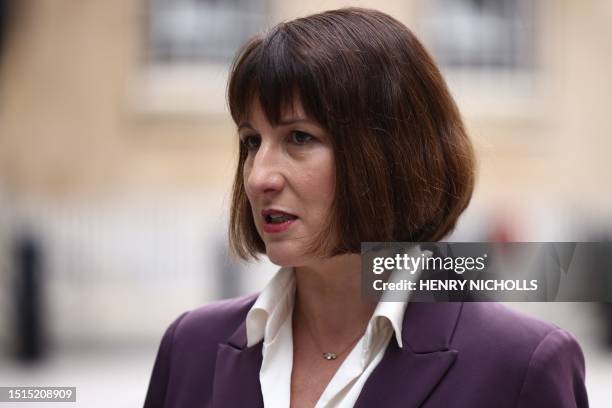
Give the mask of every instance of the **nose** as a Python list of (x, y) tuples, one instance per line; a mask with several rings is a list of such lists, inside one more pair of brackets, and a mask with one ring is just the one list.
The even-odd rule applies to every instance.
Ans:
[(249, 163), (245, 163), (245, 188), (249, 196), (263, 196), (276, 194), (282, 190), (285, 180), (282, 173), (282, 160), (280, 152), (273, 146), (262, 143), (258, 150), (254, 154), (254, 156)]

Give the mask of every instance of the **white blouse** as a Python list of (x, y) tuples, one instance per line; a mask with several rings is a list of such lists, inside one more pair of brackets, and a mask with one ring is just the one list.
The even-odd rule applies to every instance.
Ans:
[[(246, 316), (247, 346), (250, 347), (264, 340), (262, 349), (263, 357), (260, 373), (260, 377), (264, 406), (268, 408), (290, 407), (290, 392), (293, 355), (292, 321), (295, 290), (295, 279), (293, 268), (281, 268), (264, 289)], [(367, 378), (381, 360), (388, 344), (394, 333), (399, 347), (402, 348), (402, 321), (410, 292), (406, 292), (403, 301), (383, 301), (384, 295), (377, 305), (369, 321), (365, 332), (338, 369), (318, 400), (315, 408), (334, 407), (353, 407)], [(418, 274), (409, 275), (408, 279), (416, 279)]]

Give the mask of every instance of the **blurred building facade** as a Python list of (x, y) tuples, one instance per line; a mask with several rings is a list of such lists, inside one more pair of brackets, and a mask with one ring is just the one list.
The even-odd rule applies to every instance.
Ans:
[(279, 21), (347, 5), (379, 8), (404, 22), (421, 38), (439, 61), (476, 145), (479, 162), (478, 182), (473, 201), (453, 238), (480, 241), (495, 237), (518, 240), (585, 240), (612, 230), (612, 195), (608, 178), (612, 173), (612, 116), (609, 112), (612, 64), (612, 3), (605, 0), (572, 1), (484, 0), (389, 0), (348, 2), (156, 0), (111, 0), (103, 1), (23, 0), (14, 18), (18, 20), (9, 34), (0, 74), (0, 286), (0, 325), (11, 327), (9, 294), (12, 287), (10, 248), (16, 236), (26, 231), (38, 239), (44, 256), (46, 312), (53, 323), (50, 334), (60, 343), (159, 337), (160, 329), (182, 310), (219, 297), (257, 286), (270, 275), (242, 265), (241, 287), (220, 278), (238, 267), (218, 255), (225, 239), (227, 210), (236, 154), (236, 134), (224, 101), (228, 67), (237, 46), (253, 33)]

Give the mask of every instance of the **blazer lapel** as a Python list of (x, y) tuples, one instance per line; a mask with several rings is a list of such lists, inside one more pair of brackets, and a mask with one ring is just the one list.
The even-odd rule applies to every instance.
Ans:
[(409, 303), (405, 312), (402, 329), (403, 348), (399, 348), (397, 342), (392, 338), (381, 361), (368, 378), (355, 404), (355, 408), (362, 408), (375, 406), (413, 408), (420, 407), (443, 379), (445, 375), (456, 359), (458, 352), (448, 347), (456, 325), (462, 305), (461, 303)]
[[(403, 348), (399, 348), (395, 340), (391, 339), (383, 358), (367, 380), (354, 407), (363, 408), (374, 406), (413, 408), (421, 406), (442, 380), (456, 359), (458, 352), (449, 346), (463, 304), (454, 302), (440, 303), (415, 303), (408, 303), (404, 317), (402, 328)], [(213, 388), (213, 407), (243, 406), (256, 407), (263, 407), (263, 399), (259, 377), (262, 360), (262, 347), (263, 341), (249, 348), (246, 347), (246, 324), (244, 320), (227, 342), (218, 345)]]
[(263, 407), (263, 398), (259, 378), (259, 373), (262, 361), (262, 347), (263, 341), (249, 348), (246, 347), (246, 324), (244, 320), (237, 330), (229, 339), (227, 343), (219, 343), (217, 353), (213, 389), (213, 407)]

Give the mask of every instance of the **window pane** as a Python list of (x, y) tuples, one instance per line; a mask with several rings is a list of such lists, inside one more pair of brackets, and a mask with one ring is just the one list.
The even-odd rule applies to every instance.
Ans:
[(153, 62), (191, 62), (207, 60), (229, 61), (241, 45), (251, 36), (262, 29), (265, 25), (267, 13), (267, 0), (149, 0), (148, 57)]
[(532, 0), (430, 0), (426, 21), (426, 29), (431, 48), (437, 59), (442, 65), (452, 67), (495, 68), (529, 68), (533, 67), (534, 17), (534, 5)]

